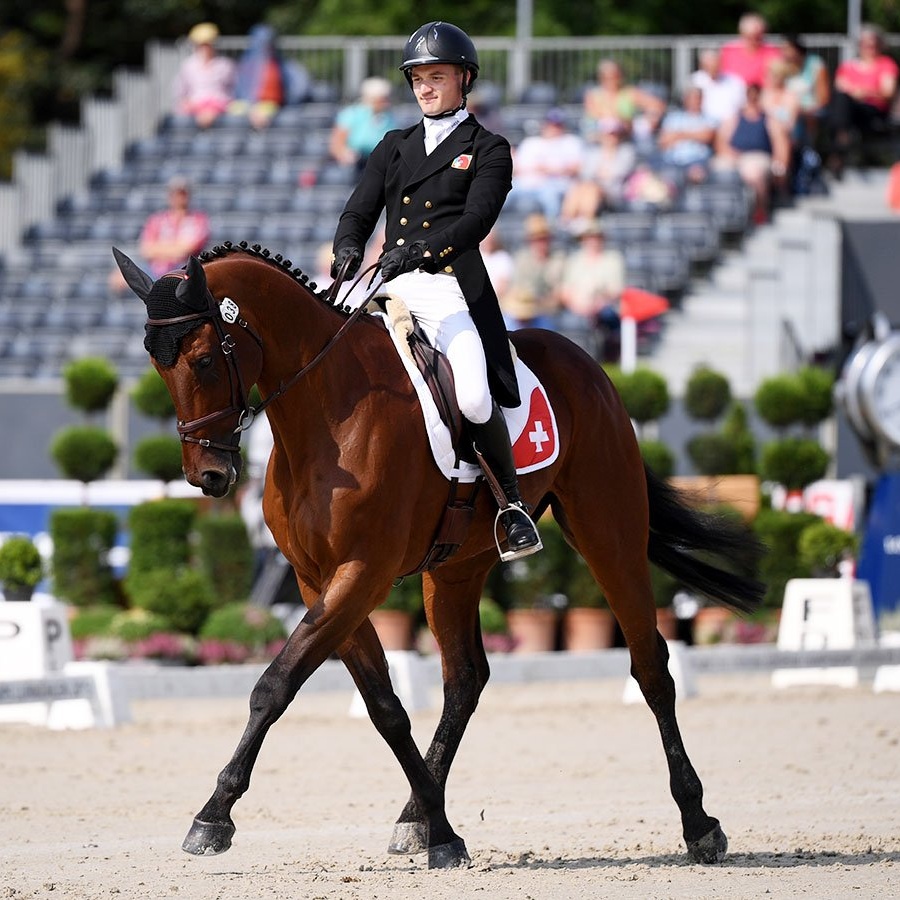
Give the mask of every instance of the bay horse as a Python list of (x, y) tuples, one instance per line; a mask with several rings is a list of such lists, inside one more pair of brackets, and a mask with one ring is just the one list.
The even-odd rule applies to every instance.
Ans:
[[(191, 259), (183, 270), (153, 280), (122, 253), (113, 251), (127, 282), (148, 307), (145, 344), (175, 403), (186, 480), (214, 498), (226, 495), (239, 469), (239, 438), (252, 414), (247, 389), (258, 384), (274, 437), (263, 497), (264, 518), (294, 571), (308, 611), (251, 691), (249, 721), (232, 757), (219, 774), (214, 792), (195, 818), (182, 847), (195, 855), (222, 853), (232, 845), (232, 807), (249, 787), (251, 772), (265, 736), (313, 672), (334, 652), (343, 660), (364, 700), (371, 720), (398, 759), (412, 792), (393, 829), (389, 853), (428, 852), (428, 868), (464, 865), (470, 860), (464, 843), (447, 821), (444, 796), (450, 766), (490, 673), (477, 614), (484, 583), (498, 556), (493, 537), (494, 501), (481, 491), (470, 530), (456, 555), (423, 576), (426, 618), (440, 649), (444, 690), (443, 712), (424, 758), (412, 740), (410, 720), (392, 688), (385, 656), (368, 616), (386, 597), (398, 575), (413, 571), (426, 554), (448, 496), (448, 483), (431, 458), (418, 398), (384, 326), (374, 316), (349, 317), (349, 309), (328, 302), (292, 263), (259, 247), (224, 245)], [(648, 561), (654, 561), (692, 589), (745, 612), (759, 604), (763, 587), (754, 577), (759, 547), (745, 527), (698, 510), (644, 467), (630, 418), (605, 372), (589, 355), (557, 333), (534, 329), (513, 334), (515, 350), (544, 384), (556, 414), (560, 452), (552, 466), (521, 477), (522, 492), (537, 518), (549, 507), (568, 541), (583, 557), (606, 595), (630, 650), (632, 671), (658, 724), (687, 849), (693, 860), (710, 864), (724, 858), (728, 842), (717, 819), (704, 812), (702, 784), (688, 757), (676, 719), (674, 682), (667, 669), (668, 647), (658, 632)]]

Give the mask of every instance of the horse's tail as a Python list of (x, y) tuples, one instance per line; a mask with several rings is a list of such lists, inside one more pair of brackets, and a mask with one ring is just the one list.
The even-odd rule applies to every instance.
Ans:
[(654, 475), (645, 465), (649, 503), (650, 523), (648, 554), (651, 561), (668, 572), (688, 587), (716, 602), (746, 613), (758, 609), (767, 587), (757, 577), (758, 564), (764, 552), (762, 544), (749, 528), (727, 517), (704, 512), (687, 505), (676, 490)]

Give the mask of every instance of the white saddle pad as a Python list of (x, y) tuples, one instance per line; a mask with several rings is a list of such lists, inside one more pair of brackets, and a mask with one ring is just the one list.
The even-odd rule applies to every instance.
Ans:
[[(518, 473), (522, 474), (538, 470), (553, 463), (559, 455), (558, 435), (555, 417), (545, 390), (535, 375), (521, 360), (515, 357), (515, 368), (522, 404), (516, 408), (501, 407), (506, 420)], [(383, 319), (420, 400), (426, 430), (435, 462), (446, 478), (456, 477), (463, 482), (473, 482), (482, 472), (478, 466), (462, 461), (456, 467), (456, 458), (451, 442), (449, 430), (441, 420), (436, 404), (421, 374), (401, 343), (406, 341), (405, 336), (396, 333), (388, 316), (375, 312)]]

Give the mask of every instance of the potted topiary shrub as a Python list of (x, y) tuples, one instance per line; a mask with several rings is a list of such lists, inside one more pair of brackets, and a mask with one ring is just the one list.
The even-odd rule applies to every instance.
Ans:
[(605, 595), (582, 557), (570, 548), (571, 559), (568, 564), (568, 575), (565, 587), (567, 606), (563, 622), (563, 645), (565, 649), (575, 653), (610, 648), (614, 642), (616, 623)]
[(840, 577), (842, 564), (855, 558), (858, 554), (860, 542), (859, 536), (824, 520), (807, 525), (801, 532), (797, 544), (799, 562), (810, 571), (815, 578), (829, 578)]
[(26, 602), (31, 600), (34, 589), (41, 580), (44, 573), (43, 561), (39, 551), (31, 539), (25, 535), (8, 537), (0, 546), (0, 584), (2, 584), (4, 596), (7, 602)]
[(684, 401), (685, 410), (691, 418), (710, 423), (719, 419), (731, 403), (732, 396), (729, 382), (726, 377), (707, 366), (701, 365), (694, 369), (686, 383)]
[(648, 423), (659, 419), (668, 411), (670, 404), (670, 397), (666, 380), (663, 376), (649, 369), (641, 367), (630, 373), (624, 373), (617, 369), (611, 369), (609, 374), (631, 419), (638, 425), (639, 436), (643, 436), (644, 427)]
[(829, 462), (829, 453), (814, 439), (794, 437), (771, 442), (763, 447), (760, 462), (760, 473), (763, 478), (783, 485), (789, 493), (802, 491), (807, 485), (822, 478), (826, 473)]
[[(133, 457), (134, 464), (141, 471), (164, 482), (176, 480), (181, 476), (182, 462), (181, 441), (172, 434), (149, 435), (139, 440), (135, 446)], [(156, 370), (150, 366), (131, 391), (131, 398), (136, 408), (144, 415), (159, 421), (161, 426), (175, 416), (175, 407), (164, 381)]]
[(479, 619), (482, 635), (483, 644), (486, 652), (510, 652), (514, 647), (514, 640), (509, 632), (506, 612), (496, 601), (489, 597), (482, 597), (479, 604)]
[(410, 576), (403, 579), (391, 589), (385, 601), (371, 613), (369, 617), (385, 650), (412, 650), (415, 645), (415, 628), (417, 619), (424, 607), (421, 576)]
[(559, 611), (565, 604), (565, 594), (571, 558), (571, 551), (556, 521), (548, 516), (541, 519), (540, 528), (544, 548), (541, 552), (502, 566), (510, 603), (507, 615), (510, 631), (515, 641), (515, 653), (552, 651), (556, 649)]
[(668, 479), (674, 474), (675, 466), (675, 456), (671, 449), (662, 441), (645, 439), (639, 441), (640, 450), (644, 462), (657, 477), (664, 480)]
[(102, 604), (115, 605), (117, 598), (116, 584), (109, 557), (115, 542), (119, 525), (117, 516), (112, 511), (93, 509), (88, 507), (70, 508), (61, 507), (52, 511), (50, 518), (50, 532), (53, 544), (52, 569), (53, 592), (60, 600), (78, 607)]

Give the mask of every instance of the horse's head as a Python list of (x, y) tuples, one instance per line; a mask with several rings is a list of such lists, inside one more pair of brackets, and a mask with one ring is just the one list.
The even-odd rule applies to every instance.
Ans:
[(216, 300), (208, 285), (204, 267), (192, 256), (184, 271), (169, 273), (155, 281), (125, 255), (114, 248), (115, 259), (127, 284), (146, 305), (148, 316), (144, 345), (167, 386), (175, 406), (182, 446), (183, 471), (187, 480), (208, 495), (223, 497), (239, 476), (241, 468), (240, 437), (253, 417), (247, 393), (258, 377), (262, 363), (262, 346), (253, 328), (240, 316), (237, 304), (226, 296)]

